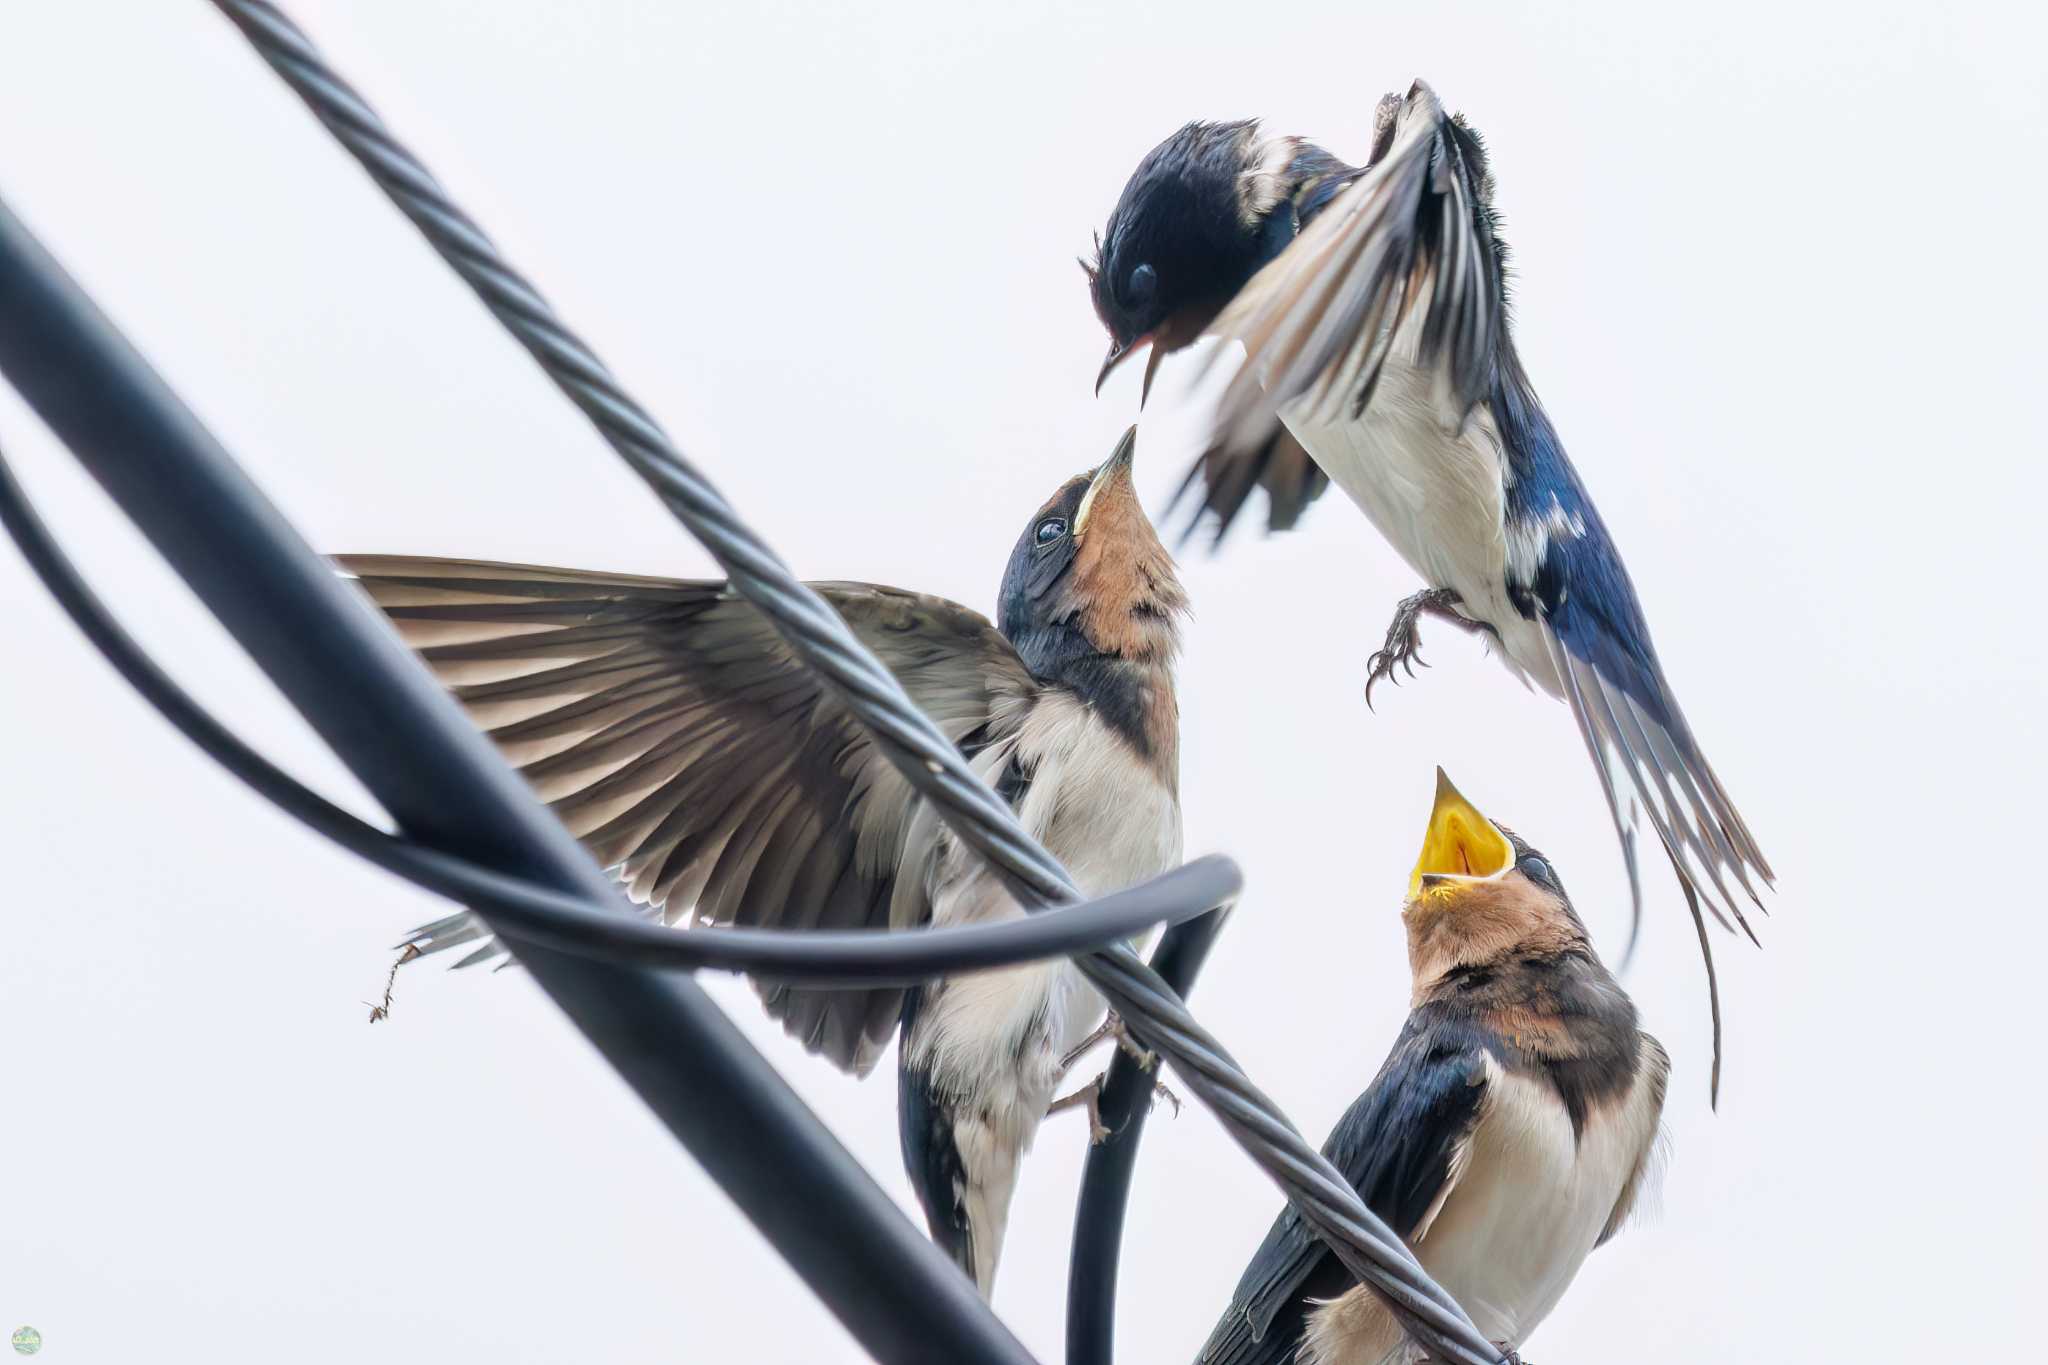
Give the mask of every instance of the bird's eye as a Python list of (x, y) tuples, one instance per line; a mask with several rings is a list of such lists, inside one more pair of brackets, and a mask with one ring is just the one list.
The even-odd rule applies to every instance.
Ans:
[(1048, 545), (1067, 533), (1068, 524), (1064, 518), (1052, 517), (1039, 523), (1035, 532), (1035, 540), (1038, 545)]
[(1149, 263), (1142, 263), (1133, 268), (1128, 278), (1126, 288), (1128, 304), (1135, 309), (1142, 309), (1151, 303), (1157, 288), (1157, 273)]
[(1539, 855), (1531, 853), (1523, 856), (1519, 861), (1519, 868), (1529, 879), (1552, 890), (1560, 889), (1553, 869), (1546, 860)]

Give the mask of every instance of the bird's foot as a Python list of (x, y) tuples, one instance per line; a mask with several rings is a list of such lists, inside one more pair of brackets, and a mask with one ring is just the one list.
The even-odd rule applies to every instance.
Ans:
[(1089, 1120), (1091, 1145), (1098, 1145), (1111, 1136), (1111, 1131), (1101, 1122), (1100, 1099), (1104, 1077), (1099, 1075), (1084, 1086), (1063, 1097), (1057, 1098), (1047, 1107), (1047, 1117), (1068, 1109), (1084, 1107)]
[(1158, 1100), (1163, 1099), (1171, 1105), (1174, 1116), (1178, 1118), (1182, 1109), (1182, 1102), (1175, 1092), (1162, 1082), (1155, 1081), (1153, 1088), (1153, 1099), (1156, 1106)]
[(1112, 1011), (1106, 1017), (1103, 1022), (1060, 1058), (1059, 1067), (1062, 1075), (1068, 1070), (1083, 1056), (1106, 1039), (1114, 1036), (1118, 1023), (1116, 1014)]
[(1366, 705), (1371, 709), (1373, 688), (1383, 679), (1399, 683), (1398, 669), (1405, 669), (1409, 677), (1414, 677), (1416, 666), (1429, 667), (1421, 657), (1420, 620), (1425, 611), (1450, 609), (1460, 600), (1458, 594), (1448, 589), (1430, 589), (1412, 595), (1398, 603), (1381, 648), (1369, 658), (1365, 694)]
[(1141, 1070), (1149, 1073), (1156, 1072), (1159, 1062), (1158, 1053), (1141, 1046), (1129, 1033), (1118, 1016), (1112, 1012), (1108, 1020), (1118, 1048), (1135, 1062)]
[(1490, 625), (1470, 619), (1461, 613), (1462, 597), (1456, 590), (1445, 588), (1432, 588), (1414, 594), (1398, 603), (1382, 647), (1369, 658), (1365, 699), (1370, 710), (1374, 685), (1384, 679), (1399, 683), (1398, 668), (1414, 678), (1416, 666), (1429, 667), (1421, 657), (1419, 623), (1422, 616), (1431, 615), (1473, 633), (1482, 631), (1497, 634)]
[(1157, 1054), (1141, 1047), (1130, 1035), (1116, 1012), (1110, 1011), (1106, 1016), (1104, 1022), (1060, 1059), (1060, 1069), (1062, 1073), (1071, 1068), (1076, 1061), (1106, 1039), (1114, 1038), (1119, 1048), (1134, 1060), (1144, 1071), (1156, 1071), (1158, 1061)]

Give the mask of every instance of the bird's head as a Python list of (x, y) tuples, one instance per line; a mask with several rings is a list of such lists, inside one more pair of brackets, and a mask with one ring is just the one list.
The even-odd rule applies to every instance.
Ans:
[(1179, 621), (1188, 604), (1171, 559), (1142, 507), (1132, 477), (1136, 431), (1132, 427), (1100, 467), (1069, 479), (1036, 513), (1013, 548), (999, 595), (999, 626), (1036, 675), (1053, 676), (1077, 660), (1107, 656), (1137, 663), (1169, 665), (1178, 649)]
[(1482, 968), (1505, 960), (1592, 951), (1584, 927), (1549, 862), (1536, 850), (1480, 813), (1438, 768), (1435, 798), (1403, 913), (1417, 994), (1460, 969)]
[(1291, 196), (1298, 183), (1297, 158), (1304, 144), (1292, 137), (1262, 139), (1255, 120), (1187, 124), (1148, 153), (1131, 176), (1097, 241), (1094, 259), (1083, 259), (1095, 309), (1110, 338), (1109, 350), (1097, 379), (1097, 388), (1127, 358), (1149, 345), (1152, 351), (1145, 382), (1147, 391), (1160, 356), (1193, 343), (1248, 280), (1292, 241), (1298, 226)]

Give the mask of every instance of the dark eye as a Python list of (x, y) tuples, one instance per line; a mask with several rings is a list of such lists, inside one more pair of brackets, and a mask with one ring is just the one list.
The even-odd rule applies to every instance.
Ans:
[(1128, 304), (1135, 309), (1142, 309), (1151, 303), (1157, 288), (1157, 273), (1150, 264), (1141, 263), (1132, 270), (1128, 278), (1126, 289)]
[(1524, 855), (1518, 862), (1518, 866), (1525, 876), (1550, 890), (1559, 890), (1560, 887), (1553, 869), (1542, 856), (1532, 853)]
[(1066, 534), (1069, 525), (1064, 518), (1053, 517), (1040, 522), (1035, 531), (1035, 542), (1041, 546), (1049, 544)]

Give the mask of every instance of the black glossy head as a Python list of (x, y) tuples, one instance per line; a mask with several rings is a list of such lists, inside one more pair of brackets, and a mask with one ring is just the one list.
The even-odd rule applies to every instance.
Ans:
[(1261, 140), (1255, 120), (1188, 124), (1151, 151), (1134, 171), (1098, 240), (1095, 260), (1084, 261), (1095, 309), (1111, 339), (1102, 374), (1147, 340), (1161, 353), (1191, 344), (1252, 275), (1292, 240), (1296, 226), (1286, 181), (1296, 145), (1293, 139)]
[(1013, 548), (998, 596), (998, 625), (1036, 676), (1053, 679), (1080, 660), (1108, 656), (1139, 662), (1168, 662), (1178, 645), (1177, 619), (1187, 604), (1170, 559), (1142, 508), (1132, 478), (1136, 431), (1132, 428), (1101, 467), (1068, 480), (1033, 516)]

